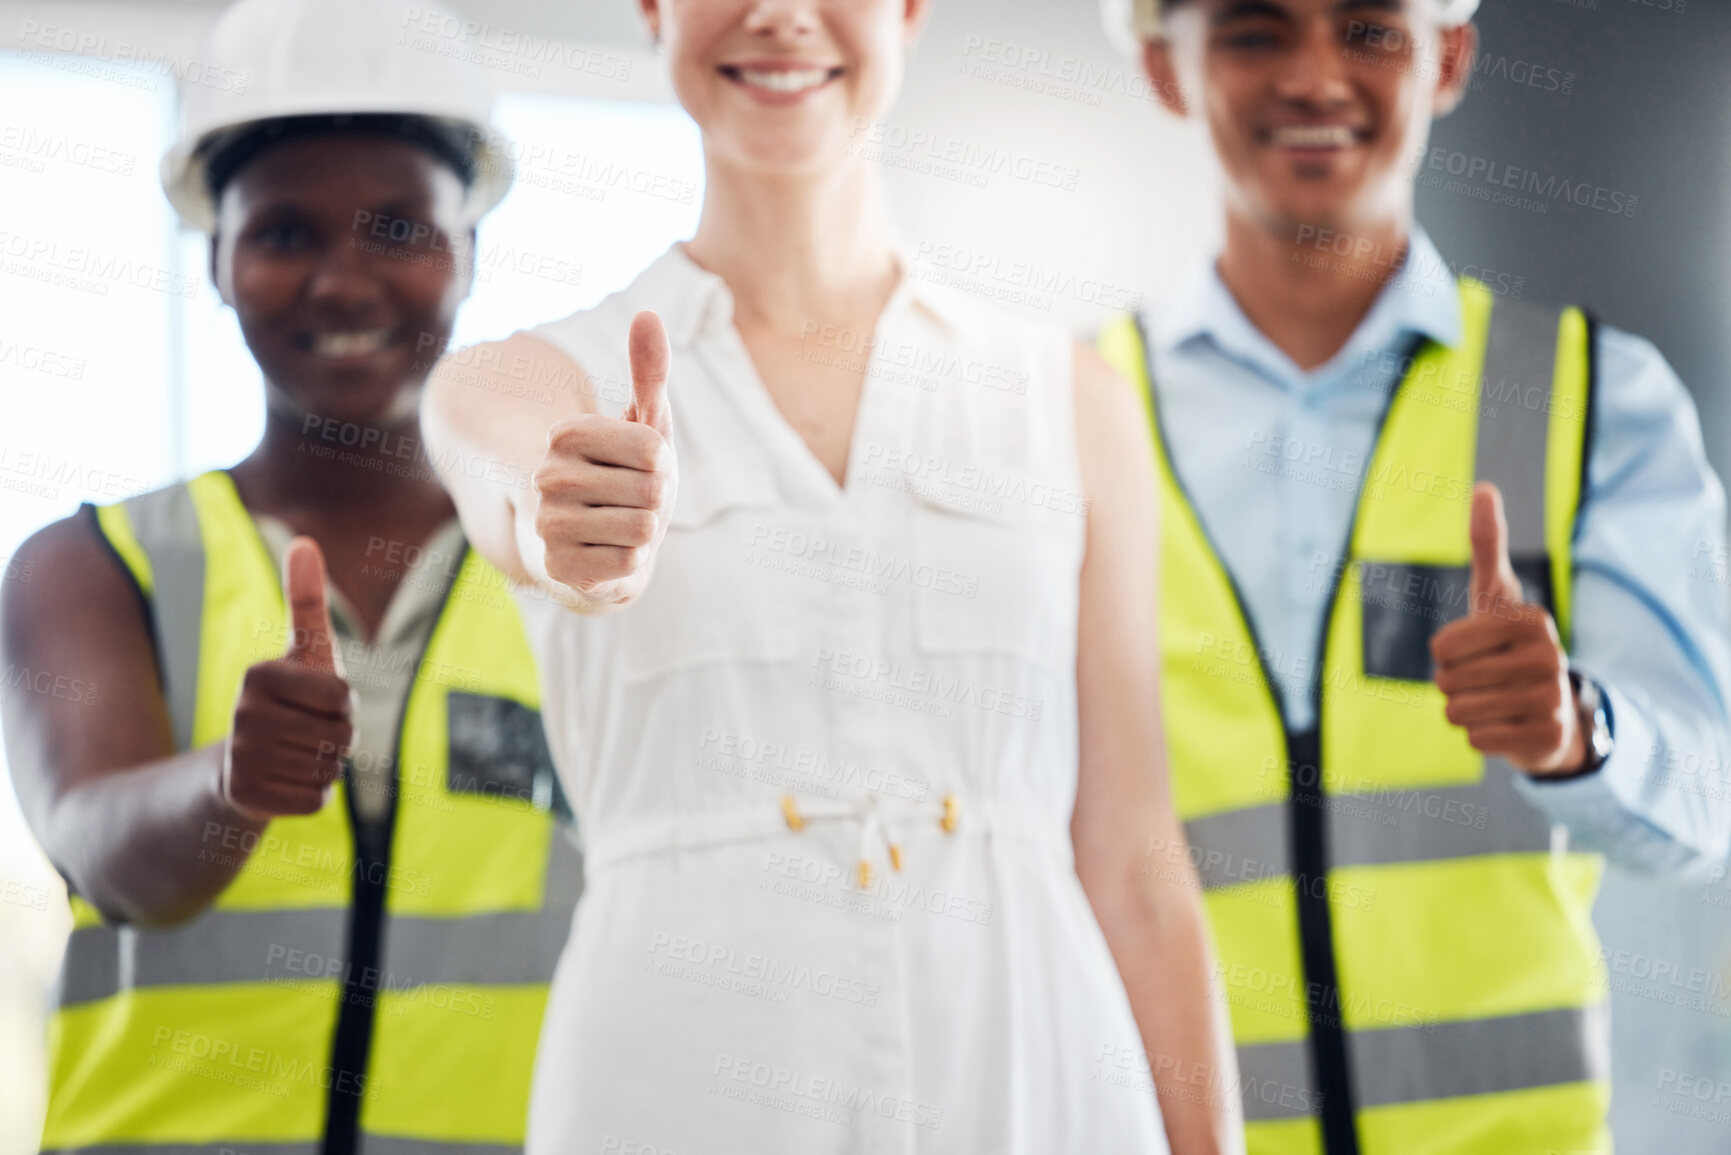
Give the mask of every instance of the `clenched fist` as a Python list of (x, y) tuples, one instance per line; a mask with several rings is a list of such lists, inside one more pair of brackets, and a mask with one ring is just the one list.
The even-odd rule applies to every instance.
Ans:
[(313, 538), (303, 536), (293, 539), (284, 556), (284, 585), (291, 612), (292, 636), (283, 658), (251, 665), (243, 678), (222, 765), (222, 793), (229, 803), (253, 820), (314, 813), (322, 808), (343, 768), (343, 756), (352, 738), (350, 690), (344, 678), (329, 613), (322, 553)]
[(546, 575), (592, 605), (624, 604), (644, 589), (675, 498), (677, 472), (666, 386), (670, 353), (664, 327), (654, 312), (642, 312), (633, 319), (628, 341), (634, 398), (621, 419), (591, 413), (560, 422), (550, 429), (546, 453), (530, 478), (537, 497), (533, 526), (542, 548)]

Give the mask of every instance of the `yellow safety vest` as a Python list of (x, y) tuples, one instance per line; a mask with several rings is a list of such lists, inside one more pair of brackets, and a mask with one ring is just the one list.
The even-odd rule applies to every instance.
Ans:
[(1175, 797), (1190, 847), (1150, 847), (1150, 870), (1191, 862), (1201, 877), (1237, 1046), (1252, 1155), (1515, 1155), (1609, 1152), (1607, 995), (1591, 913), (1603, 859), (1567, 849), (1567, 837), (1514, 791), (1514, 767), (1476, 752), (1446, 717), (1427, 649), (1431, 634), (1467, 609), (1470, 498), (1475, 479), (1498, 482), (1506, 500), (1512, 561), (1530, 597), (1544, 600), (1568, 640), (1572, 555), (1588, 429), (1591, 329), (1582, 313), (1501, 300), (1470, 278), (1459, 283), (1463, 331), (1456, 346), (1415, 346), (1365, 469), (1344, 564), (1317, 576), (1333, 590), (1315, 683), (1317, 730), (1291, 733), (1248, 613), (1174, 470), (1159, 418), (1143, 334), (1135, 318), (1120, 318), (1101, 334), (1100, 349), (1146, 398), (1157, 451), (1161, 520), (1160, 611), (1164, 714)]
[[(531, 1070), (550, 979), (581, 887), (581, 864), (571, 833), (555, 821), (552, 769), (540, 723), (537, 673), (504, 577), (467, 548), (418, 664), (397, 735), (392, 835), (383, 856), (360, 855), (342, 790), (316, 815), (273, 819), (257, 839), (213, 822), (199, 851), (214, 861), (251, 851), (238, 875), (202, 914), (169, 929), (112, 925), (78, 897), (50, 1032), (51, 1086), (43, 1149), (313, 1155), (362, 1149), (369, 1155), (509, 1153), (523, 1144)], [(284, 651), (287, 621), (277, 569), (225, 471), (97, 509), (99, 526), (146, 598), (178, 749), (201, 747), (225, 738), (245, 669)]]

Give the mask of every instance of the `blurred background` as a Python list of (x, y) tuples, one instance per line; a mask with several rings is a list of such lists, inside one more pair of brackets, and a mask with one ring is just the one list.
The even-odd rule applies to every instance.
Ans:
[[(155, 179), (175, 130), (177, 81), (204, 82), (195, 47), (219, 2), (0, 2), (0, 569), (26, 535), (86, 500), (109, 501), (242, 458), (263, 430), (262, 386), (233, 319), (210, 285), (205, 238), (180, 231)], [(1481, 56), (1469, 99), (1432, 136), (1443, 179), (1419, 185), (1419, 216), (1451, 264), (1514, 296), (1578, 305), (1656, 342), (1694, 393), (1714, 468), (1731, 471), (1731, 324), (1731, 5), (1704, 0), (1483, 0)], [(1093, 0), (938, 0), (898, 106), (885, 126), (861, 125), (858, 148), (884, 165), (898, 222), (923, 275), (1087, 334), (1114, 311), (1157, 298), (1215, 238), (1211, 162), (1200, 137), (1160, 112), (1137, 70), (1107, 45)], [(445, 0), (483, 27), (444, 46), (482, 58), (503, 95), (496, 121), (519, 144), (517, 186), (482, 226), (476, 288), (458, 323), (457, 344), (494, 338), (597, 302), (695, 225), (703, 181), (696, 131), (675, 104), (630, 0)], [(1597, 910), (1614, 1004), (1614, 1129), (1625, 1152), (1731, 1151), (1731, 890), (1722, 871), (1710, 886), (1676, 886), (1610, 874)], [(44, 1091), (40, 1040), (68, 920), (62, 885), (31, 839), (0, 765), (0, 1155), (34, 1151)], [(1539, 177), (1604, 190), (1598, 210), (1557, 197), (1527, 206), (1492, 203), (1474, 182), (1447, 179), (1457, 162), (1531, 169)], [(1723, 585), (1725, 559), (1703, 559)]]

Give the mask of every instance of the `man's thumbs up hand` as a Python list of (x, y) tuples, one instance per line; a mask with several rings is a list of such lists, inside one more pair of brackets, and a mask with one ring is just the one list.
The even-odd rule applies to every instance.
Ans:
[(1472, 554), (1468, 613), (1437, 630), (1430, 641), (1437, 685), (1447, 698), (1447, 720), (1466, 729), (1470, 745), (1484, 753), (1501, 756), (1534, 776), (1571, 773), (1585, 766), (1587, 752), (1580, 712), (1568, 676), (1568, 660), (1552, 617), (1541, 606), (1527, 603), (1508, 555), (1508, 533), (1501, 495), (1494, 485), (1481, 482), (1474, 489), (1469, 530)]
[(591, 608), (622, 605), (636, 597), (645, 587), (674, 502), (678, 477), (667, 391), (670, 352), (664, 326), (653, 312), (641, 312), (634, 318), (628, 339), (634, 398), (620, 419), (591, 413), (556, 423), (550, 430), (546, 454), (531, 476), (535, 496), (534, 529), (543, 546), (542, 563), (550, 580), (576, 593), (575, 602)]
[(322, 808), (343, 768), (343, 758), (353, 737), (351, 696), (331, 622), (326, 575), (321, 551), (314, 539), (302, 535), (292, 540), (283, 558), (283, 582), (292, 632), (283, 658), (254, 664), (245, 672), (226, 745), (221, 775), (222, 796), (242, 814), (255, 820), (312, 813)]
[(1471, 614), (1492, 614), (1504, 606), (1521, 604), (1524, 600), (1522, 589), (1509, 558), (1507, 547), (1508, 531), (1500, 492), (1494, 484), (1481, 482), (1474, 488), (1470, 519), (1470, 534), (1472, 561), (1470, 581)]

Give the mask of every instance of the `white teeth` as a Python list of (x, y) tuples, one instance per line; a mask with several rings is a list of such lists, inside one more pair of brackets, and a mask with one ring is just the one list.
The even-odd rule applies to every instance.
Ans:
[(1339, 147), (1350, 147), (1354, 142), (1354, 134), (1350, 127), (1342, 125), (1323, 126), (1289, 126), (1276, 129), (1273, 134), (1274, 143), (1278, 146), (1304, 148)]
[(359, 332), (316, 334), (313, 338), (313, 350), (316, 355), (336, 357), (367, 354), (379, 351), (388, 343), (390, 331), (383, 329)]
[(762, 71), (742, 68), (739, 75), (746, 83), (778, 93), (795, 93), (819, 87), (829, 80), (829, 71), (822, 69)]

